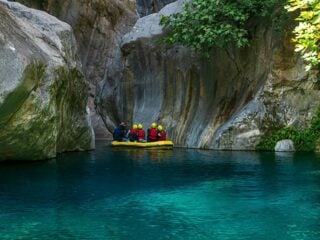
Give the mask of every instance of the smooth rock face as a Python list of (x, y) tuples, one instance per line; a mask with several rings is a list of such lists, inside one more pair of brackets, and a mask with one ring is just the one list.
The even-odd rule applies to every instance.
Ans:
[(176, 0), (136, 0), (138, 13), (142, 17), (153, 13), (158, 12), (166, 5), (175, 1)]
[(119, 45), (122, 35), (129, 31), (133, 26), (138, 18), (136, 11), (135, 1), (131, 0), (67, 0), (63, 1), (53, 0), (44, 1), (30, 0), (19, 0), (19, 2), (31, 7), (43, 10), (65, 22), (72, 26), (78, 46), (81, 60), (84, 70), (86, 76), (93, 85), (97, 84), (108, 75), (111, 75), (108, 71), (112, 71), (112, 68), (119, 68), (119, 58), (121, 55)]
[(278, 141), (276, 144), (275, 149), (276, 152), (291, 152), (295, 151), (294, 145), (293, 141), (289, 139), (285, 139), (285, 140)]
[[(159, 13), (147, 16), (138, 20), (132, 31), (124, 36), (122, 48), (124, 56), (125, 67), (122, 80), (112, 93), (118, 97), (115, 105), (122, 111), (118, 112), (120, 119), (125, 119), (128, 123), (142, 122), (149, 126), (154, 120), (164, 125), (168, 131), (168, 135), (177, 145), (204, 148), (236, 150), (253, 150), (265, 133), (290, 125), (300, 128), (306, 127), (310, 121), (320, 101), (319, 86), (315, 72), (306, 73), (302, 62), (295, 54), (289, 35), (279, 36), (267, 28), (256, 24), (252, 26), (253, 39), (249, 48), (239, 50), (230, 48), (226, 51), (216, 50), (212, 52), (212, 61), (202, 61), (190, 51), (182, 47), (159, 45), (159, 38), (165, 34), (163, 28), (159, 25), (160, 15), (167, 15), (180, 10), (184, 1), (178, 1), (164, 7)], [(112, 114), (106, 104), (100, 112), (106, 118)]]
[(87, 100), (87, 84), (82, 73), (81, 65), (77, 58), (77, 51), (74, 37), (70, 26), (43, 12), (27, 8), (21, 4), (0, 0), (0, 13), (1, 17), (0, 26), (0, 160), (36, 160), (55, 157), (58, 152), (80, 150), (86, 150), (94, 148), (94, 137), (89, 116), (89, 111), (86, 106)]
[[(87, 80), (90, 82), (90, 92), (89, 104), (91, 111), (92, 124), (93, 124), (97, 138), (106, 138), (110, 137), (110, 133), (106, 127), (106, 122), (113, 121), (117, 116), (112, 115), (105, 119), (100, 117), (98, 107), (97, 112), (95, 108), (96, 95), (100, 96), (102, 89), (107, 89), (110, 91), (115, 88), (122, 73), (122, 64), (120, 44), (121, 37), (131, 29), (138, 18), (136, 10), (136, 2), (133, 0), (68, 0), (63, 1), (55, 0), (42, 1), (32, 0), (18, 0), (22, 3), (34, 8), (41, 9), (70, 24), (73, 29), (78, 46), (80, 58), (83, 66), (83, 70)], [(112, 93), (106, 100), (108, 103), (102, 105), (111, 105), (110, 108), (117, 107), (112, 105), (115, 97)]]

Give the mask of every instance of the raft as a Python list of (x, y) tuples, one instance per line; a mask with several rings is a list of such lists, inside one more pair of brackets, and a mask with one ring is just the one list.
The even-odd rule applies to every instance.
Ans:
[(166, 149), (172, 149), (173, 147), (173, 142), (169, 140), (164, 141), (148, 142), (145, 143), (141, 142), (128, 142), (112, 141), (111, 146), (116, 147), (124, 147), (143, 148), (147, 148)]

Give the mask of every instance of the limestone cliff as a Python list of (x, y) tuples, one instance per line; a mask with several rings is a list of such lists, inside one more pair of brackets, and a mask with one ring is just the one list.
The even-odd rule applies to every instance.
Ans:
[[(111, 132), (120, 120), (124, 120), (128, 123), (141, 122), (147, 127), (151, 122), (156, 121), (163, 124), (176, 145), (203, 148), (244, 150), (254, 148), (264, 134), (284, 126), (293, 125), (299, 128), (304, 128), (310, 120), (319, 102), (319, 83), (316, 72), (305, 73), (302, 60), (294, 53), (290, 37), (291, 28), (284, 34), (279, 34), (256, 22), (250, 24), (252, 39), (250, 47), (243, 49), (213, 50), (211, 61), (202, 60), (191, 51), (181, 46), (170, 46), (158, 43), (165, 32), (159, 24), (160, 16), (180, 11), (184, 1), (180, 0), (163, 8), (160, 12), (139, 19), (131, 32), (124, 36), (120, 47), (121, 37), (130, 30), (138, 18), (134, 1), (100, 0), (89, 1), (85, 0), (68, 0), (63, 2), (55, 0), (44, 1), (44, 5), (33, 5), (40, 1), (28, 0), (19, 0), (45, 10), (72, 25), (80, 51), (80, 57), (84, 67), (85, 76), (91, 83), (91, 94), (95, 99), (97, 112), (101, 117), (95, 114), (95, 130), (102, 136), (107, 136), (107, 129)], [(142, 15), (158, 10), (171, 0), (137, 0), (138, 12), (145, 11)]]
[(131, 30), (138, 17), (135, 1), (131, 0), (95, 0), (91, 1), (85, 0), (67, 0), (63, 1), (53, 0), (44, 1), (28, 0), (18, 0), (22, 3), (34, 8), (44, 10), (71, 25), (73, 29), (79, 50), (79, 53), (86, 79), (90, 82), (90, 96), (89, 103), (92, 114), (92, 120), (97, 138), (104, 138), (110, 136), (105, 124), (106, 121), (113, 121), (114, 117), (110, 116), (110, 120), (105, 118), (101, 119), (99, 113), (95, 114), (95, 96), (100, 94), (102, 88), (112, 89), (116, 84), (122, 72), (122, 68), (120, 42), (122, 36), (126, 33)]
[[(168, 130), (169, 135), (177, 145), (201, 148), (226, 149), (240, 150), (253, 149), (260, 140), (261, 136), (271, 130), (290, 125), (302, 128), (307, 125), (319, 103), (320, 97), (316, 73), (306, 73), (302, 62), (295, 54), (289, 36), (276, 34), (268, 28), (256, 23), (251, 26), (253, 38), (250, 47), (240, 50), (231, 48), (226, 51), (216, 50), (212, 52), (213, 59), (209, 62), (201, 60), (190, 51), (180, 46), (173, 46), (159, 45), (159, 38), (165, 34), (159, 23), (160, 16), (169, 14), (181, 10), (182, 1), (178, 1), (167, 6), (157, 14), (153, 14), (139, 19), (132, 31), (124, 36), (123, 43), (124, 62), (125, 66), (123, 79), (113, 91), (118, 100), (115, 105), (121, 110), (120, 115), (129, 122), (142, 122), (148, 125), (154, 121), (162, 123)], [(110, 115), (110, 111), (106, 110), (104, 115)]]
[(55, 157), (58, 152), (90, 149), (94, 148), (94, 137), (90, 121), (88, 109), (86, 107), (88, 86), (84, 79), (79, 61), (77, 57), (77, 50), (72, 30), (69, 25), (43, 12), (27, 8), (20, 4), (9, 2), (5, 0), (0, 0), (0, 14), (1, 18), (0, 25), (0, 160), (36, 160)]

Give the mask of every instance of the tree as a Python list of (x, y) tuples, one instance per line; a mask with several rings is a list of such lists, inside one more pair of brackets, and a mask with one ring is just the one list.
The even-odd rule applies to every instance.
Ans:
[(249, 41), (249, 31), (247, 28), (247, 24), (250, 19), (254, 17), (269, 17), (273, 15), (273, 11), (276, 5), (281, 4), (283, 10), (283, 0), (273, 0), (214, 0), (192, 0), (185, 4), (182, 12), (169, 16), (163, 16), (160, 23), (169, 29), (169, 35), (164, 40), (169, 43), (179, 43), (192, 48), (201, 53), (208, 53), (213, 47), (224, 48), (231, 44), (234, 44), (238, 47), (243, 47), (248, 45)]
[(299, 22), (299, 25), (295, 28), (294, 32), (295, 36), (293, 40), (295, 43), (296, 51), (301, 53), (303, 58), (307, 63), (306, 69), (307, 71), (314, 67), (318, 67), (319, 69), (320, 63), (320, 0), (289, 0), (288, 3), (289, 5), (286, 7), (289, 12), (300, 11), (299, 17), (295, 19)]

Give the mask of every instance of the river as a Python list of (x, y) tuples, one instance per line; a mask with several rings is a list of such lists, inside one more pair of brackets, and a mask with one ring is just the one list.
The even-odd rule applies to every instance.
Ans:
[(320, 155), (304, 153), (267, 153), (210, 151), (186, 149), (158, 150), (116, 149), (108, 147), (102, 142), (97, 142), (97, 150), (90, 152), (66, 153), (53, 160), (33, 163), (13, 164), (0, 164), (0, 239), (130, 239), (184, 239), (233, 239), (264, 240), (276, 239), (287, 240), (320, 239)]

